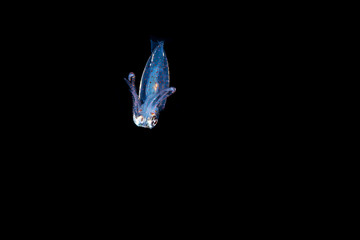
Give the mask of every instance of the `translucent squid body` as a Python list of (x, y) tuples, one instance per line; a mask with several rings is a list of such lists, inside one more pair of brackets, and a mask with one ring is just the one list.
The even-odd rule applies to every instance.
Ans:
[(139, 96), (136, 92), (135, 81), (135, 73), (129, 72), (128, 79), (124, 78), (129, 86), (133, 101), (133, 118), (134, 122), (137, 126), (152, 129), (158, 122), (159, 112), (163, 110), (165, 106), (167, 98), (177, 90), (173, 87), (169, 87), (170, 80), (169, 79), (169, 68), (167, 58), (164, 49), (164, 41), (157, 42), (151, 41), (151, 50), (152, 52), (147, 62), (141, 78), (139, 90)]

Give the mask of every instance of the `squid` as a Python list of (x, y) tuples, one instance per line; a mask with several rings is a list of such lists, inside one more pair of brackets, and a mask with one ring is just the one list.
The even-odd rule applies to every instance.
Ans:
[(151, 129), (157, 125), (159, 117), (159, 113), (164, 110), (167, 98), (175, 92), (176, 88), (170, 87), (170, 76), (168, 60), (165, 53), (163, 41), (155, 41), (151, 40), (151, 54), (147, 61), (146, 65), (143, 71), (139, 88), (139, 96), (136, 92), (135, 81), (135, 74), (132, 72), (129, 73), (128, 78), (124, 78), (129, 87), (132, 97), (132, 105), (133, 121), (137, 126)]

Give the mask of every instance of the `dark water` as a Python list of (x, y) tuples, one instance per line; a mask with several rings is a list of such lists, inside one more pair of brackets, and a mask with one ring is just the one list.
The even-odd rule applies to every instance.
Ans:
[[(10, 99), (20, 104), (20, 108), (12, 109), (18, 114), (11, 127), (7, 126), (13, 133), (8, 141), (14, 147), (13, 154), (15, 167), (26, 179), (41, 183), (42, 189), (58, 189), (62, 191), (81, 189), (86, 192), (99, 191), (113, 201), (121, 196), (114, 193), (123, 187), (125, 194), (135, 193), (137, 189), (145, 194), (155, 185), (169, 192), (174, 199), (179, 193), (185, 199), (184, 195), (222, 190), (224, 195), (237, 190), (246, 182), (246, 189), (251, 184), (258, 184), (274, 177), (268, 169), (279, 170), (282, 165), (279, 159), (286, 156), (286, 150), (292, 147), (288, 140), (292, 133), (291, 127), (285, 134), (283, 128), (292, 116), (286, 113), (292, 106), (279, 109), (279, 104), (287, 100), (279, 96), (282, 86), (282, 73), (276, 70), (283, 67), (279, 62), (276, 43), (278, 36), (275, 27), (255, 11), (247, 14), (228, 11), (225, 17), (220, 16), (221, 9), (207, 12), (205, 16), (196, 10), (173, 15), (173, 11), (152, 12), (144, 16), (134, 9), (118, 7), (114, 9), (83, 6), (77, 7), (69, 6), (61, 8), (49, 8), (45, 11), (27, 12), (27, 17), (15, 20), (17, 27), (12, 28), (12, 56), (18, 65), (12, 78), (17, 94)], [(170, 69), (170, 85), (178, 90), (170, 97), (156, 127), (151, 130), (137, 127), (132, 120), (131, 95), (123, 79), (130, 72), (136, 73), (138, 86), (143, 69), (150, 54), (150, 38), (164, 40)]]

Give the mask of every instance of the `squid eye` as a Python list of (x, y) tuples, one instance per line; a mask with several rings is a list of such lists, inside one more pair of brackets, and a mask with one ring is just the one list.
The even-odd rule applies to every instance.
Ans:
[(145, 117), (141, 116), (139, 118), (142, 123), (144, 119), (144, 118)]
[(156, 120), (153, 120), (152, 124), (153, 122), (153, 125), (156, 125), (158, 121), (159, 120), (154, 119)]

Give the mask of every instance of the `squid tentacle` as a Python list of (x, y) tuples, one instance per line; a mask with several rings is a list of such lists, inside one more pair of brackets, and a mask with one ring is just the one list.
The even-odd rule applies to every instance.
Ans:
[(162, 101), (171, 95), (176, 91), (176, 88), (172, 87), (161, 90), (161, 91), (156, 94), (156, 95), (152, 100), (149, 105), (150, 106), (153, 108), (158, 108)]
[(128, 85), (132, 96), (133, 106), (133, 114), (136, 116), (138, 116), (139, 111), (141, 103), (140, 105), (140, 102), (139, 97), (136, 90), (135, 83), (135, 74), (131, 72), (130, 72), (128, 76), (128, 78), (124, 78), (124, 79)]

